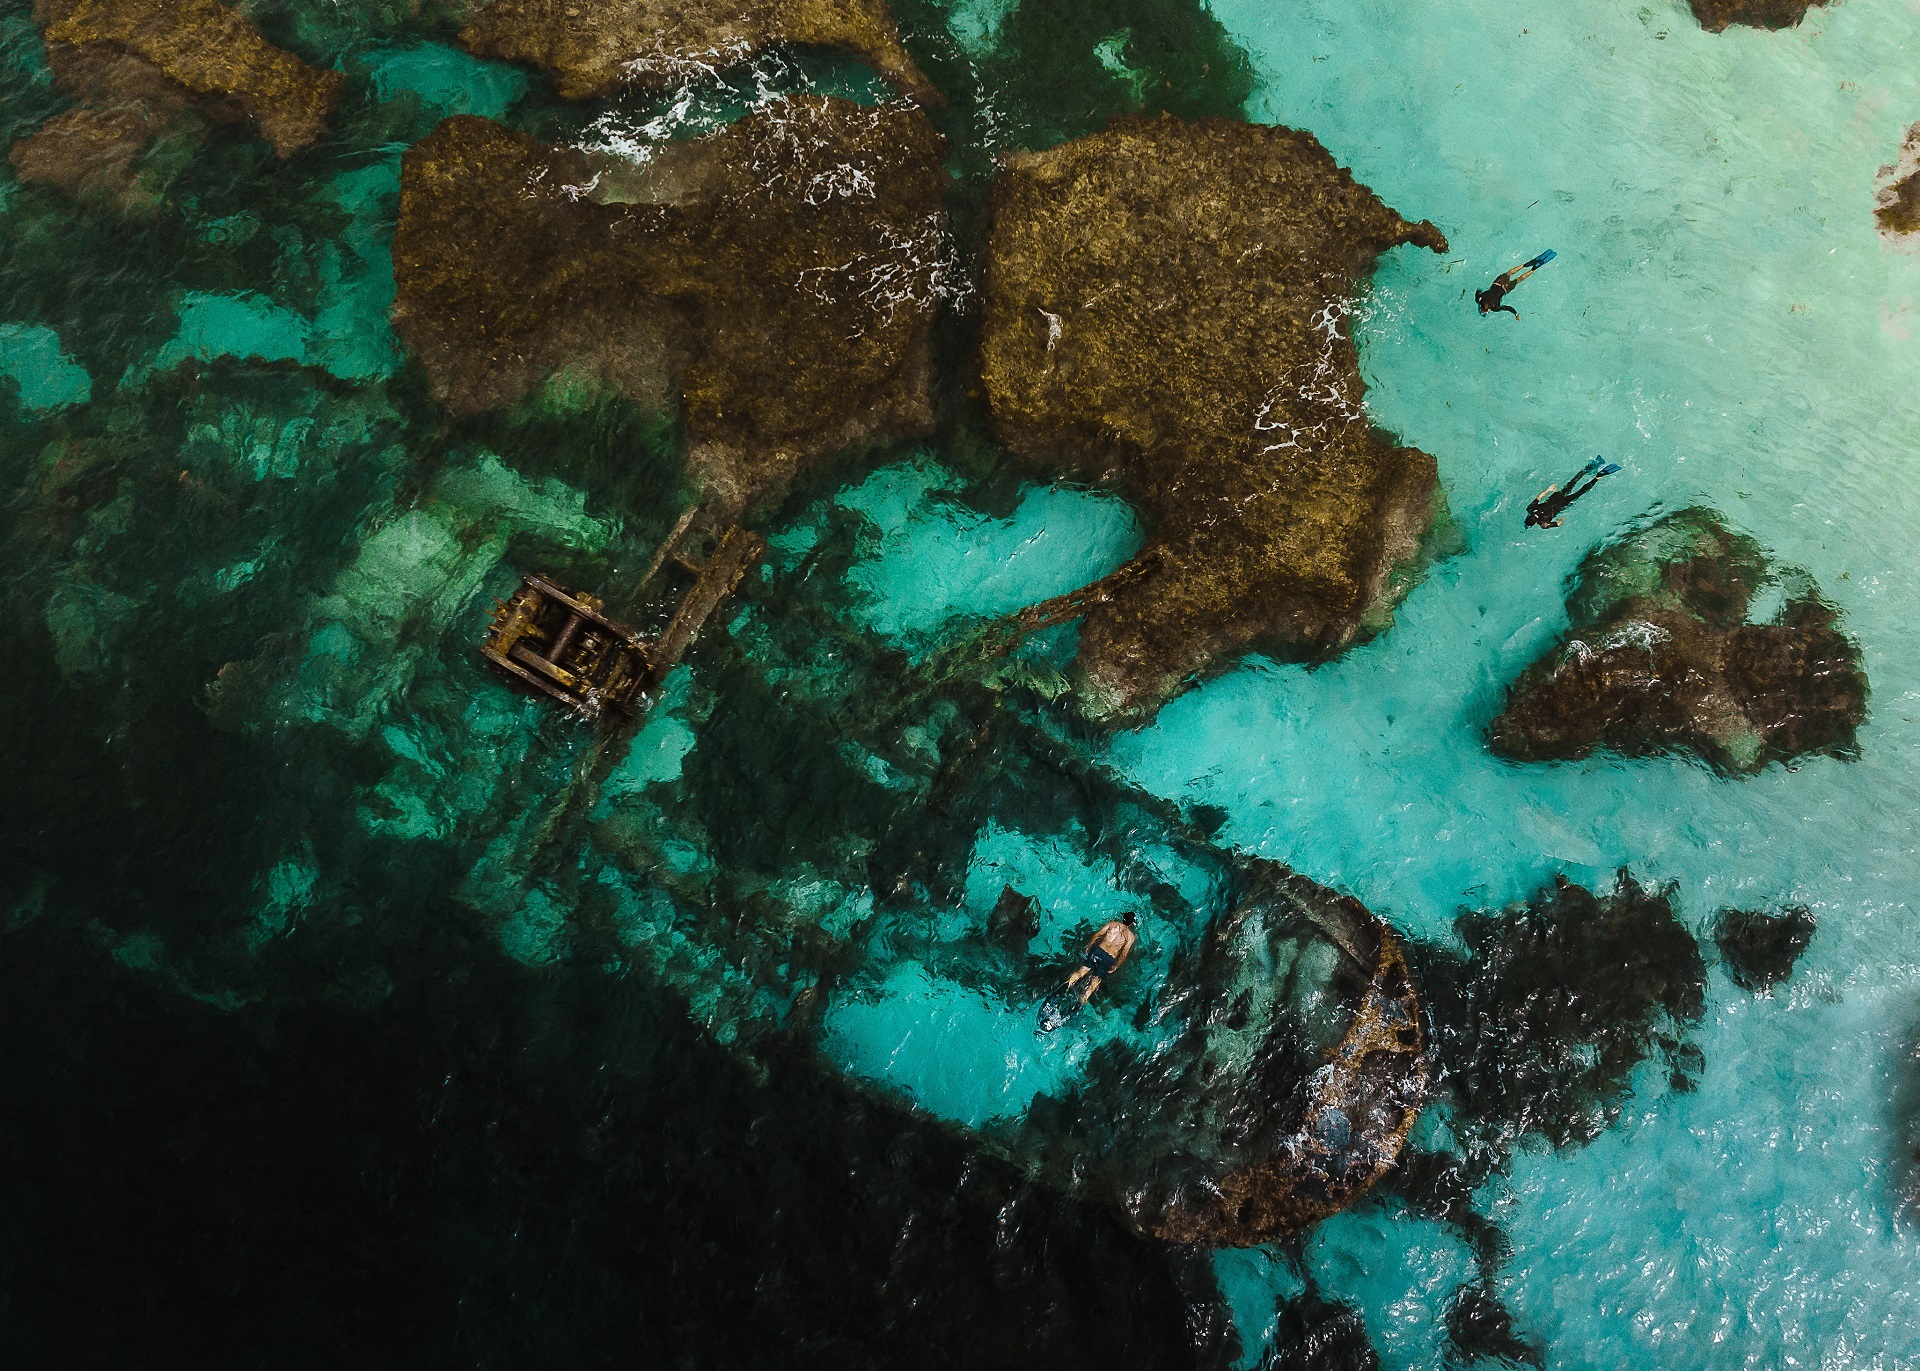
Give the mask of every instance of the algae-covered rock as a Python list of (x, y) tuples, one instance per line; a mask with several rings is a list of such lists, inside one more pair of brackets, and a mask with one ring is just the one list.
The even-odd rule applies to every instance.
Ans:
[(1693, 13), (1703, 28), (1710, 32), (1721, 32), (1735, 24), (1773, 30), (1796, 26), (1811, 9), (1827, 4), (1830, 0), (1690, 0)]
[(251, 119), (279, 156), (286, 157), (316, 141), (324, 132), (344, 78), (339, 72), (319, 71), (265, 40), (239, 10), (212, 0), (40, 0), (36, 13), (49, 49), (49, 64), (64, 84), (104, 111), (142, 103), (164, 115), (170, 105), (186, 102), (217, 119)]
[(855, 443), (922, 432), (930, 422), (930, 324), (948, 272), (940, 138), (919, 110), (901, 105), (870, 108), (831, 98), (779, 101), (707, 138), (671, 146), (644, 167), (550, 146), (478, 117), (451, 118), (406, 154), (395, 247), (395, 328), (420, 356), (438, 396), (458, 414), (509, 403), (561, 368), (592, 371), (643, 403), (683, 394), (693, 476), (712, 506), (731, 510), (780, 487), (802, 466)]
[(1700, 1057), (1677, 1036), (1704, 1011), (1705, 964), (1696, 942), (1674, 911), (1670, 890), (1643, 886), (1622, 869), (1612, 891), (1599, 895), (1559, 878), (1528, 901), (1495, 913), (1463, 913), (1454, 924), (1467, 957), (1441, 946), (1422, 947), (1417, 970), (1432, 1021), (1442, 1088), (1451, 1097), (1453, 1133), (1471, 1150), (1503, 1151), (1530, 1134), (1558, 1147), (1591, 1141), (1617, 1117), (1634, 1071), (1657, 1045), (1667, 1053), (1677, 1084), (1686, 1085)]
[(104, 110), (82, 105), (55, 117), (29, 136), (17, 140), (9, 150), (9, 162), (22, 183), (52, 185), (78, 200), (103, 202), (129, 215), (156, 208), (160, 199), (143, 184), (143, 156), (160, 135), (172, 132), (191, 133), (191, 125), (170, 119), (143, 101)]
[(1818, 923), (1807, 906), (1794, 906), (1776, 914), (1758, 910), (1724, 909), (1717, 915), (1714, 926), (1714, 941), (1735, 984), (1752, 993), (1770, 992), (1772, 986), (1789, 977), (1799, 957), (1810, 944)]
[(1369, 423), (1348, 318), (1351, 292), (1382, 251), (1405, 242), (1445, 251), (1445, 239), (1430, 223), (1410, 224), (1357, 182), (1306, 132), (1214, 119), (1118, 120), (1103, 133), (1009, 160), (994, 189), (981, 349), (986, 397), (998, 436), (1029, 463), (1118, 487), (1142, 507), (1155, 525), (1146, 550), (1159, 569), (1087, 613), (1078, 666), (1085, 706), (1098, 717), (1146, 717), (1196, 673), (1251, 646), (1313, 656), (1337, 650), (1382, 626), (1445, 513), (1433, 458), (1396, 443)]
[[(1428, 1070), (1421, 1011), (1399, 939), (1361, 904), (1273, 864), (1254, 863), (1248, 893), (1230, 915), (1210, 929), (1202, 954), (1204, 1047), (1188, 1090), (1192, 1098), (1213, 1103), (1214, 1119), (1229, 1121), (1213, 1145), (1236, 1164), (1178, 1192), (1166, 1205), (1134, 1213), (1144, 1230), (1175, 1242), (1249, 1246), (1275, 1241), (1353, 1204), (1396, 1165), (1427, 1094)], [(1310, 966), (1314, 949), (1326, 951), (1332, 966), (1318, 971)], [(1305, 1027), (1307, 1042), (1290, 1043)]]
[(477, 55), (525, 63), (552, 74), (561, 95), (581, 99), (606, 95), (628, 80), (657, 85), (695, 70), (731, 65), (773, 45), (806, 45), (841, 49), (866, 61), (903, 92), (924, 100), (938, 96), (907, 52), (884, 0), (613, 0), (595, 5), (575, 0), (494, 0), (461, 33), (461, 41)]
[[(1527, 761), (1578, 758), (1602, 746), (1630, 756), (1690, 750), (1724, 771), (1746, 773), (1811, 754), (1851, 757), (1866, 705), (1867, 685), (1856, 644), (1840, 630), (1838, 615), (1802, 572), (1774, 569), (1754, 539), (1728, 530), (1714, 510), (1691, 507), (1588, 555), (1568, 602), (1570, 628), (1565, 640), (1518, 678), (1490, 732), (1490, 745), (1498, 755)], [(1768, 590), (1778, 595), (1780, 607), (1763, 622), (1748, 622), (1752, 602)]]
[(1906, 132), (1898, 161), (1880, 169), (1881, 187), (1878, 194), (1875, 216), (1879, 230), (1891, 239), (1920, 232), (1920, 124), (1914, 124)]

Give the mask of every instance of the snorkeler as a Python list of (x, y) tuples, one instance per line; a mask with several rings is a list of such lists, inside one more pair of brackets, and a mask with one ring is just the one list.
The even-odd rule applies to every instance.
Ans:
[[(1549, 487), (1528, 504), (1525, 522), (1526, 527), (1552, 528), (1561, 526), (1559, 516), (1574, 502), (1593, 489), (1600, 479), (1621, 470), (1616, 464), (1604, 463), (1604, 458), (1596, 456), (1567, 483), (1565, 489), (1557, 485)], [(1592, 476), (1585, 486), (1580, 485), (1581, 479)]]
[(1539, 268), (1554, 258), (1556, 254), (1554, 250), (1549, 249), (1527, 262), (1500, 274), (1489, 287), (1475, 293), (1475, 301), (1482, 315), (1492, 312), (1507, 312), (1519, 319), (1518, 311), (1503, 303), (1505, 295)]
[(1068, 980), (1067, 989), (1085, 980), (1079, 999), (1080, 1004), (1086, 1004), (1105, 979), (1111, 976), (1127, 958), (1138, 939), (1133, 927), (1136, 915), (1128, 910), (1121, 919), (1110, 920), (1099, 929), (1089, 943), (1083, 963)]

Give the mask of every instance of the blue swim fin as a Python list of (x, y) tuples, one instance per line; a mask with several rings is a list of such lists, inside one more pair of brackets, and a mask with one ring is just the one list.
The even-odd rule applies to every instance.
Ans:
[(1622, 468), (1618, 465), (1609, 463), (1599, 469), (1596, 474), (1596, 478), (1619, 472)]
[(1594, 472), (1604, 464), (1605, 460), (1603, 456), (1596, 456), (1587, 463), (1572, 479), (1576, 481)]
[(1527, 268), (1536, 268), (1549, 262), (1557, 256), (1555, 250), (1547, 249), (1523, 266)]

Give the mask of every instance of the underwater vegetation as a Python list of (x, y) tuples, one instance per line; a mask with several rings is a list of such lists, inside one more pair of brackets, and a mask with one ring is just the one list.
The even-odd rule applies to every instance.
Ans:
[(1488, 736), (1495, 753), (1523, 761), (1578, 758), (1601, 746), (1631, 756), (1684, 748), (1729, 773), (1747, 774), (1813, 754), (1851, 756), (1868, 691), (1857, 645), (1839, 628), (1839, 617), (1804, 572), (1773, 566), (1753, 538), (1729, 530), (1715, 511), (1696, 507), (1670, 514), (1588, 555), (1568, 596), (1568, 637), (1516, 680)]

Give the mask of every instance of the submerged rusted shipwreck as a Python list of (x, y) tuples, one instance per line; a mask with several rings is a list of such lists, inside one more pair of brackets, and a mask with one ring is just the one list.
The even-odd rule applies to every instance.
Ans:
[(714, 610), (734, 591), (745, 571), (764, 554), (764, 540), (736, 525), (718, 535), (704, 560), (692, 554), (692, 512), (677, 523), (654, 557), (641, 584), (643, 594), (667, 575), (677, 574), (683, 587), (663, 631), (650, 639), (608, 617), (599, 597), (565, 588), (543, 574), (527, 574), (514, 594), (493, 609), (491, 627), (479, 653), (489, 664), (511, 680), (591, 718), (630, 718), (685, 654)]

